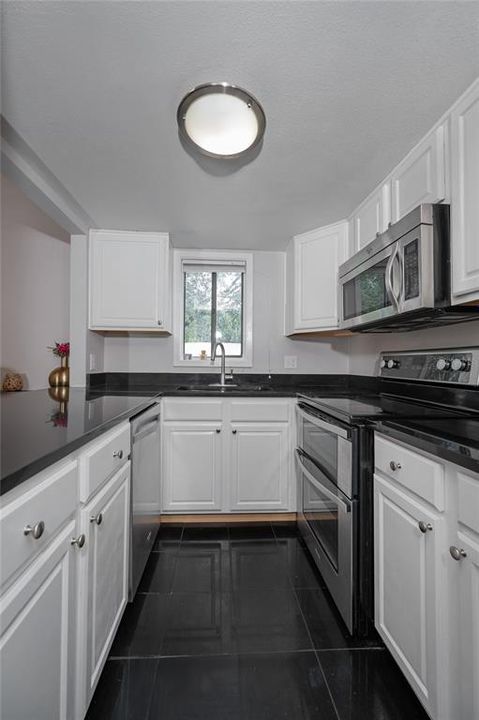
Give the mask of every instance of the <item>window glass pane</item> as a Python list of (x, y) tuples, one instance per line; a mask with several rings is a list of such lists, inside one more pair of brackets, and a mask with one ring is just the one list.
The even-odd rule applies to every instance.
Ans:
[(184, 272), (184, 359), (200, 358), (203, 350), (205, 357), (210, 357), (211, 344), (212, 300), (212, 272)]
[(241, 357), (243, 352), (242, 345), (243, 326), (242, 307), (243, 285), (243, 273), (235, 271), (231, 272), (222, 272), (217, 272), (216, 295), (216, 340), (223, 343), (225, 347), (226, 355), (232, 357)]

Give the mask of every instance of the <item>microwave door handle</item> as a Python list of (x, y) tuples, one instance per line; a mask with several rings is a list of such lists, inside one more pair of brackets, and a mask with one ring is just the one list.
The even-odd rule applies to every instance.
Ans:
[(337, 495), (333, 493), (319, 482), (306, 468), (302, 460), (303, 453), (298, 447), (295, 450), (296, 457), (301, 466), (301, 470), (309, 481), (315, 488), (329, 499), (337, 504), (345, 514), (349, 513), (351, 510), (350, 504), (346, 502)]
[(397, 312), (399, 311), (399, 304), (398, 300), (395, 295), (393, 290), (392, 279), (393, 267), (398, 251), (396, 244), (393, 251), (388, 260), (385, 271), (385, 281), (386, 291), (391, 304), (395, 307)]
[(404, 252), (404, 248), (399, 248), (398, 255), (399, 268), (400, 278), (400, 283), (399, 304), (401, 311), (403, 310), (405, 301), (405, 269)]

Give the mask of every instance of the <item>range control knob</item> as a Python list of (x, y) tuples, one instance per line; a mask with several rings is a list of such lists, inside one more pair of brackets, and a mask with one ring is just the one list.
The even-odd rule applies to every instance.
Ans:
[(383, 359), (381, 359), (380, 362), (380, 368), (382, 369), (386, 367), (386, 361)]
[(450, 361), (445, 359), (446, 358), (439, 358), (436, 363), (436, 369), (439, 371), (449, 370), (451, 367), (451, 363)]
[(401, 363), (397, 360), (393, 359), (389, 359), (387, 362), (387, 367), (388, 369), (392, 369), (399, 368), (400, 364)]
[(460, 357), (457, 357), (452, 360), (451, 365), (451, 369), (454, 371), (463, 371), (467, 369), (468, 367), (468, 362)]

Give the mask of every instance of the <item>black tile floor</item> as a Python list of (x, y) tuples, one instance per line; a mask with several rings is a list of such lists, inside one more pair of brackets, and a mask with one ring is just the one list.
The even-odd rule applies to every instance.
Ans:
[(88, 713), (87, 720), (428, 720), (426, 715), (387, 650), (377, 645), (362, 646), (350, 639), (293, 525), (270, 524), (258, 526), (162, 527), (134, 602), (127, 607)]

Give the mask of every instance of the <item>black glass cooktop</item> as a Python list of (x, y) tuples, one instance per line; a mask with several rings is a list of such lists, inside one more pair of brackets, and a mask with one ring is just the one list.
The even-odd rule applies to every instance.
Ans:
[(471, 415), (469, 411), (431, 403), (417, 401), (413, 398), (407, 397), (402, 398), (395, 396), (383, 394), (370, 395), (318, 397), (311, 393), (299, 395), (299, 400), (314, 406), (318, 410), (334, 417), (347, 423), (366, 421), (373, 421), (390, 418), (435, 418), (462, 417)]

